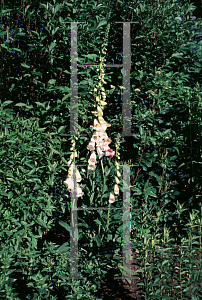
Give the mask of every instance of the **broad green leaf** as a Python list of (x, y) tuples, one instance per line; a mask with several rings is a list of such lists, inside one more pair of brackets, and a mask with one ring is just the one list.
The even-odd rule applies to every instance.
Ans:
[(66, 253), (66, 254), (70, 252), (70, 249), (69, 242), (67, 242), (65, 243), (57, 249), (57, 252), (60, 253)]
[(2, 107), (4, 107), (14, 102), (10, 100), (6, 100), (8, 101), (4, 101), (2, 104)]
[(102, 26), (107, 24), (107, 21), (106, 20), (102, 20), (98, 25), (97, 28), (101, 27)]
[(57, 44), (58, 43), (52, 42), (49, 47), (49, 51), (51, 51)]
[(66, 223), (63, 221), (59, 221), (59, 224), (63, 227), (68, 231), (70, 232), (70, 226)]

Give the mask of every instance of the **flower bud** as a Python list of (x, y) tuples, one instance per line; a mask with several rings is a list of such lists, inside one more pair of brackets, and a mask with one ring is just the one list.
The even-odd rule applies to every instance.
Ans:
[(113, 192), (111, 192), (110, 195), (109, 199), (109, 203), (114, 203), (115, 201), (115, 197)]
[(117, 178), (119, 177), (115, 177), (116, 184), (119, 184), (120, 182), (121, 181)]
[[(121, 175), (119, 171), (117, 171), (117, 176), (120, 177), (121, 177)], [(117, 177), (116, 176), (116, 178), (117, 178)]]
[(115, 184), (114, 189), (114, 194), (119, 195), (119, 188), (118, 184)]

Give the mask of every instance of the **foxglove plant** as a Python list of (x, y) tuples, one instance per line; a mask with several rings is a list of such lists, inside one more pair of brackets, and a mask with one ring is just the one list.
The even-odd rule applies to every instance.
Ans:
[[(100, 56), (100, 68), (96, 70), (99, 71), (98, 83), (94, 89), (94, 93), (97, 104), (97, 111), (91, 111), (95, 115), (94, 124), (93, 129), (95, 130), (87, 147), (88, 150), (92, 152), (89, 160), (88, 161), (88, 170), (95, 170), (96, 167), (96, 151), (98, 156), (101, 163), (103, 173), (104, 181), (104, 185), (106, 180), (104, 172), (102, 157), (105, 156), (111, 158), (115, 155), (115, 151), (108, 146), (111, 142), (106, 132), (107, 128), (108, 127), (112, 126), (104, 120), (103, 116), (103, 112), (104, 108), (107, 104), (106, 99), (106, 95), (105, 90), (102, 83), (106, 84), (104, 77), (105, 73), (103, 68), (105, 59), (104, 56), (106, 54), (106, 50), (107, 44), (103, 42), (102, 47), (102, 53)], [(109, 203), (115, 202), (115, 195), (113, 194), (119, 195), (119, 188), (118, 184), (121, 183), (116, 175), (115, 177), (116, 184), (114, 186), (114, 190), (110, 194), (109, 199)], [(106, 37), (107, 39), (110, 25), (108, 23)], [(120, 158), (118, 151), (117, 153), (118, 160)], [(118, 163), (116, 163), (117, 171), (118, 173)], [(95, 146), (97, 148), (95, 153)]]
[[(106, 105), (107, 106), (105, 89), (102, 84), (106, 84), (104, 79), (105, 75), (104, 70), (105, 63), (104, 65), (107, 44), (104, 42), (102, 45), (100, 56), (100, 64), (97, 70), (99, 72), (98, 79), (98, 83), (94, 89), (94, 94), (96, 102), (94, 106), (95, 110), (91, 112), (95, 115), (92, 127), (94, 131), (90, 140), (87, 146), (87, 150), (89, 150), (90, 156), (89, 154), (87, 173), (87, 178), (92, 175), (92, 180), (91, 182), (92, 186), (90, 200), (90, 206), (93, 202), (95, 191), (95, 171), (97, 166), (101, 165), (103, 177), (103, 181), (101, 194), (99, 198), (101, 206), (105, 203), (102, 203), (107, 186), (106, 185), (107, 176), (111, 173), (105, 169), (103, 165), (104, 163), (104, 157), (108, 158), (109, 165), (110, 163), (109, 159), (112, 159), (115, 155), (115, 151), (110, 148), (111, 140), (108, 136), (106, 132), (107, 128), (111, 126), (103, 117), (103, 111)], [(118, 150), (120, 143), (120, 135), (116, 139), (115, 145), (116, 149), (116, 157), (114, 178), (114, 182), (112, 185), (112, 189), (109, 193), (109, 199), (108, 197), (109, 206), (115, 202), (115, 196), (119, 194), (120, 174), (118, 161), (120, 158)], [(75, 158), (77, 157), (76, 144), (75, 138), (72, 141), (72, 146), (70, 150), (72, 151), (70, 158), (68, 176), (64, 183), (69, 191), (72, 192), (74, 189), (73, 172), (72, 168), (75, 162)], [(78, 184), (82, 179), (80, 174), (78, 170), (76, 172), (77, 189), (76, 187), (77, 197), (83, 196), (83, 192)], [(110, 210), (108, 210), (107, 223), (105, 228), (107, 232), (109, 228), (109, 218)], [(110, 24), (107, 25), (105, 40), (108, 40), (108, 35)], [(92, 225), (92, 216), (89, 212), (89, 220)], [(98, 233), (100, 236), (101, 224), (99, 224)], [(102, 215), (103, 211), (102, 210), (100, 216), (102, 220)], [(90, 234), (91, 238), (93, 236)]]

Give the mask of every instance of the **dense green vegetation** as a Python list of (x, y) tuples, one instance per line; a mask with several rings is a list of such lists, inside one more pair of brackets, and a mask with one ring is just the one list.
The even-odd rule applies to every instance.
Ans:
[[(123, 260), (123, 230), (131, 230), (131, 247), (138, 255), (139, 269), (130, 275), (141, 277), (139, 284), (144, 288), (144, 299), (198, 299), (202, 298), (201, 287), (202, 186), (201, 175), (202, 153), (202, 92), (201, 61), (202, 57), (201, 32), (202, 19), (193, 17), (194, 5), (172, 0), (152, 1), (146, 0), (128, 1), (44, 1), (2, 1), (0, 60), (1, 69), (0, 86), (0, 212), (0, 299), (97, 299), (95, 292), (99, 287), (101, 280), (109, 269), (114, 269), (114, 277), (128, 273), (127, 269), (122, 270)], [(119, 188), (120, 192), (109, 206), (117, 209), (106, 210), (78, 211), (78, 275), (87, 279), (69, 279), (71, 259), (70, 226), (65, 218), (71, 215), (71, 195), (64, 184), (68, 174), (69, 159), (73, 150), (78, 153), (73, 159), (82, 177), (81, 186), (84, 195), (78, 198), (77, 207), (108, 207), (117, 172), (116, 165), (120, 166)], [(103, 107), (103, 118), (111, 125), (106, 131), (111, 141), (110, 147), (117, 152), (113, 157), (103, 156), (98, 162), (95, 171), (87, 172), (90, 151), (86, 148), (92, 136), (95, 116), (92, 111), (97, 109), (95, 88), (106, 93), (106, 103)], [(123, 25), (115, 22), (137, 22), (130, 25), (131, 41), (130, 99), (131, 103), (131, 136), (121, 136), (123, 128), (122, 120), (123, 68), (99, 67), (100, 59), (106, 59), (106, 64), (123, 64)], [(77, 22), (78, 37), (78, 64), (97, 64), (98, 66), (78, 67), (78, 138), (70, 136), (71, 92), (71, 25), (64, 22)], [(124, 228), (122, 208), (126, 188), (123, 178), (123, 165), (130, 165), (130, 196), (131, 228)], [(45, 236), (56, 231), (58, 236), (65, 230), (65, 240), (58, 238), (56, 243)], [(98, 87), (100, 73), (104, 74), (104, 81)]]

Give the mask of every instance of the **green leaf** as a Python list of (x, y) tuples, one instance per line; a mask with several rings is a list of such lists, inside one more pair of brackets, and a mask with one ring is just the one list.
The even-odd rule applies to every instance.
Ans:
[(136, 195), (142, 195), (142, 191), (138, 188), (134, 186), (131, 186), (131, 190), (135, 192), (133, 193)]
[(98, 28), (102, 26), (107, 24), (107, 21), (106, 20), (102, 20), (97, 27)]
[(13, 50), (18, 52), (22, 53), (21, 49), (17, 48), (13, 48)]
[(58, 130), (58, 134), (63, 130), (64, 130), (66, 126), (60, 126)]
[(185, 165), (184, 161), (177, 169), (177, 170), (181, 168), (181, 167)]
[(65, 95), (62, 99), (62, 101), (63, 101), (70, 97), (70, 94)]
[(47, 228), (47, 226), (45, 222), (39, 217), (37, 217), (37, 223), (44, 227), (45, 228)]
[(20, 103), (15, 104), (15, 106), (28, 106), (24, 103), (20, 102)]
[(49, 51), (51, 51), (57, 44), (58, 43), (52, 42), (49, 46)]
[(59, 221), (59, 224), (63, 227), (68, 231), (70, 232), (70, 226), (66, 223), (63, 221)]
[(2, 107), (4, 107), (14, 102), (10, 100), (8, 100), (2, 103)]
[(139, 132), (141, 136), (144, 134), (144, 130), (142, 126), (139, 127)]
[(50, 79), (48, 82), (48, 84), (53, 85), (55, 84), (56, 80), (57, 79)]
[(151, 196), (157, 198), (157, 196), (154, 192), (150, 190), (149, 192), (149, 196)]
[(30, 66), (24, 63), (21, 63), (21, 66), (25, 68), (30, 69)]
[(99, 219), (95, 219), (94, 222), (99, 225), (102, 225), (101, 221)]
[(70, 249), (69, 242), (67, 242), (65, 243), (57, 249), (57, 252), (60, 253), (69, 253)]

